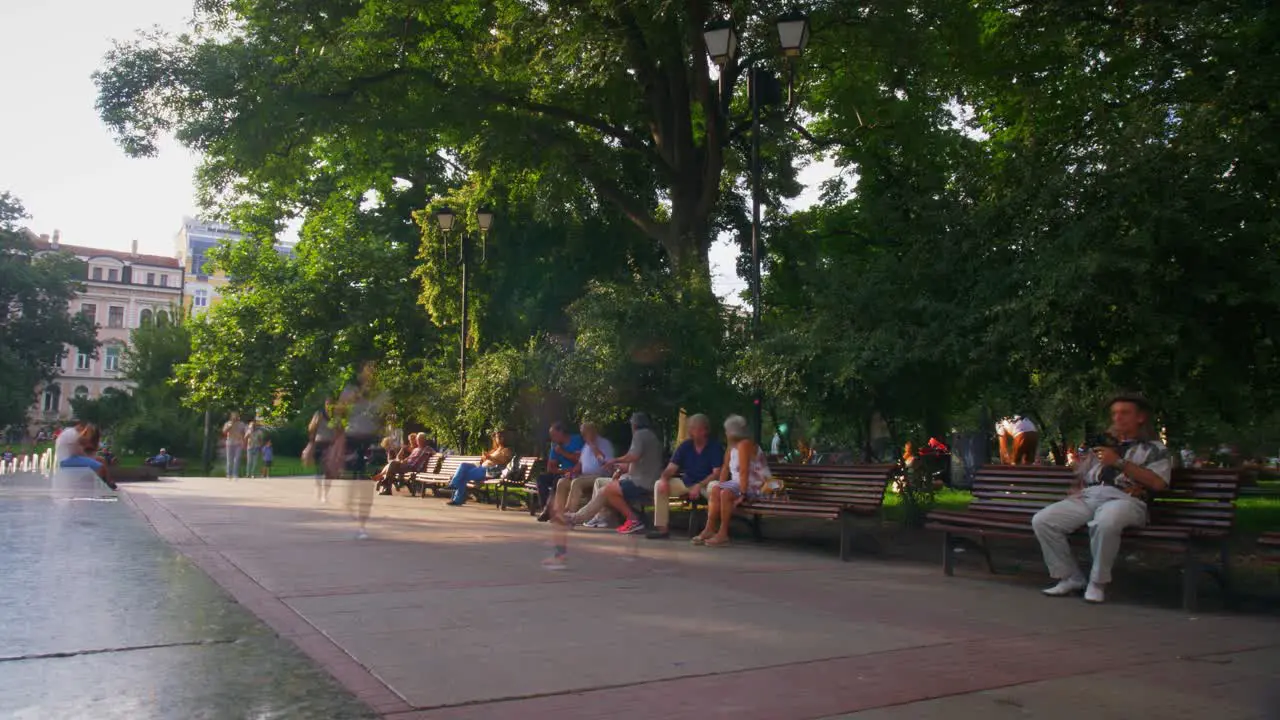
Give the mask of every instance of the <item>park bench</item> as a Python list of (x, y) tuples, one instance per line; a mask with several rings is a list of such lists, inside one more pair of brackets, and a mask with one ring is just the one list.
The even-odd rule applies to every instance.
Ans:
[[(1192, 612), (1197, 605), (1197, 582), (1201, 570), (1208, 569), (1226, 589), (1229, 569), (1228, 542), (1235, 516), (1234, 502), (1239, 491), (1239, 472), (1231, 469), (1175, 469), (1169, 489), (1154, 496), (1149, 503), (1149, 525), (1125, 531), (1125, 547), (1137, 546), (1180, 553), (1183, 557), (1183, 607)], [(930, 512), (925, 527), (944, 532), (943, 570), (946, 575), (953, 575), (956, 548), (963, 543), (974, 544), (983, 555), (990, 572), (995, 572), (987, 542), (987, 538), (1035, 539), (1029, 520), (1039, 509), (1066, 497), (1075, 479), (1070, 468), (1051, 466), (985, 466), (974, 477), (971, 502), (967, 510)], [(1209, 548), (1218, 553), (1218, 566), (1205, 566), (1196, 553)], [(1087, 539), (1087, 531), (1082, 528), (1072, 540)]]
[(747, 519), (757, 541), (763, 537), (762, 518), (767, 516), (807, 518), (840, 522), (840, 560), (849, 560), (854, 518), (877, 515), (882, 509), (887, 485), (894, 466), (889, 464), (823, 465), (777, 464), (770, 467), (773, 476), (784, 481), (784, 491), (780, 496), (766, 497), (746, 501), (737, 507), (736, 516)]
[[(533, 502), (529, 501), (528, 489), (538, 474), (538, 468), (543, 466), (544, 462), (539, 457), (520, 457), (517, 462), (516, 470), (506, 477), (494, 478), (487, 479), (484, 483), (487, 493), (497, 497), (497, 506), (500, 511), (506, 511), (508, 504), (508, 493), (520, 492), (525, 500), (533, 507)], [(534, 485), (532, 497), (536, 497), (536, 485)]]
[[(438, 490), (447, 487), (460, 465), (464, 463), (479, 464), (480, 456), (449, 455), (441, 458), (435, 462), (434, 469), (425, 470), (414, 473), (413, 480), (422, 491), (424, 498), (426, 489)], [(432, 464), (429, 460), (428, 467)]]
[(1262, 552), (1262, 556), (1265, 562), (1280, 564), (1280, 532), (1265, 532), (1258, 538), (1257, 543), (1259, 548)]

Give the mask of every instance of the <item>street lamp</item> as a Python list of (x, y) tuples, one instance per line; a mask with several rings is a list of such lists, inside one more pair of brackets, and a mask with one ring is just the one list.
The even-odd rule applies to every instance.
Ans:
[[(751, 150), (750, 163), (752, 210), (751, 266), (752, 316), (752, 338), (758, 342), (761, 316), (761, 263), (760, 240), (761, 173), (760, 160), (760, 110), (761, 98), (767, 82), (776, 91), (776, 84), (772, 76), (760, 70), (756, 57), (747, 56), (748, 100), (751, 111)], [(733, 89), (725, 79), (736, 77), (729, 72), (729, 66), (737, 60), (738, 37), (731, 19), (721, 18), (707, 24), (702, 32), (710, 59), (720, 68), (721, 92), (731, 94)], [(780, 44), (790, 71), (792, 60), (801, 55), (808, 44), (810, 29), (807, 17), (796, 10), (777, 17), (776, 24)], [(762, 391), (756, 387), (753, 400), (754, 424), (757, 444), (762, 438)], [(788, 97), (790, 98), (794, 80), (793, 72), (788, 72)]]
[[(481, 243), (481, 262), (485, 261), (487, 253), (487, 236), (494, 219), (494, 213), (490, 210), (482, 207), (476, 211), (477, 232), (471, 234), (463, 227), (459, 233), (460, 251), (457, 263), (461, 270), (461, 319), (459, 356), (460, 366), (460, 408), (466, 392), (466, 367), (468, 327), (468, 313), (467, 309), (470, 244), (473, 239), (478, 237)], [(445, 206), (435, 212), (436, 223), (445, 240), (444, 246), (447, 255), (447, 240), (454, 228), (457, 217), (453, 210)], [(461, 430), (460, 447), (466, 447), (465, 429)]]

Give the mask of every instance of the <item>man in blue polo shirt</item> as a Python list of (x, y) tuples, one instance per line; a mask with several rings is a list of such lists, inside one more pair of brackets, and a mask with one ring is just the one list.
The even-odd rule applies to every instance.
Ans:
[(725, 452), (724, 447), (712, 437), (709, 419), (705, 414), (695, 414), (687, 419), (687, 428), (690, 437), (678, 447), (654, 488), (654, 528), (645, 535), (650, 539), (664, 539), (669, 537), (668, 521), (670, 499), (688, 495), (691, 500), (695, 500), (707, 491), (710, 483), (718, 479)]
[(570, 434), (564, 422), (556, 421), (549, 427), (549, 434), (552, 444), (548, 458), (546, 472), (537, 478), (537, 490), (543, 509), (537, 520), (544, 523), (550, 519), (552, 510), (551, 495), (559, 479), (570, 472), (578, 463), (584, 444), (583, 438), (578, 434)]

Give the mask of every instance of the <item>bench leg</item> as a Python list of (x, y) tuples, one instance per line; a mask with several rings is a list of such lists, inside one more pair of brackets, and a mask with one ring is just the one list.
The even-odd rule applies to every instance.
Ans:
[(954, 572), (954, 548), (952, 536), (950, 532), (944, 532), (943, 541), (943, 565), (944, 575), (949, 576), (953, 576)]
[(841, 561), (849, 561), (851, 554), (852, 539), (854, 531), (853, 524), (853, 514), (845, 511), (841, 511), (839, 519), (840, 525), (840, 557)]
[(1185, 553), (1183, 567), (1182, 600), (1184, 612), (1196, 612), (1198, 605), (1198, 597), (1197, 588), (1201, 565), (1196, 558), (1191, 546), (1189, 545)]
[(997, 574), (987, 542), (987, 540), (984, 536), (981, 541), (980, 548), (983, 554), (988, 569), (991, 574)]
[(753, 539), (757, 542), (761, 542), (764, 540), (762, 524), (762, 517), (755, 513), (751, 518), (750, 522)]

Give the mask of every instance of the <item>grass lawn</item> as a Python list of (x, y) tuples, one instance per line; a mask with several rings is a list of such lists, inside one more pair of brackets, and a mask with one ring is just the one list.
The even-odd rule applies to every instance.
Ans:
[[(304, 466), (300, 458), (295, 456), (284, 457), (277, 455), (274, 460), (271, 471), (273, 476), (306, 475), (314, 475), (314, 468)], [(204, 475), (200, 457), (182, 457), (183, 468), (168, 474), (182, 476), (200, 476)], [(147, 456), (117, 456), (116, 465), (120, 467), (138, 467), (143, 465)], [(223, 459), (217, 457), (210, 472), (210, 476), (226, 476), (225, 463)], [(244, 467), (242, 460), (242, 473)]]

